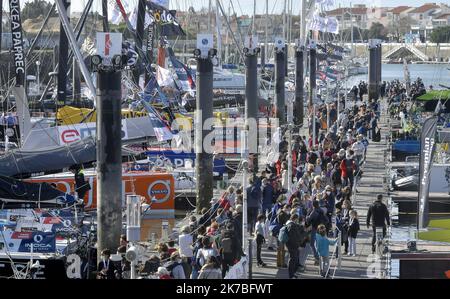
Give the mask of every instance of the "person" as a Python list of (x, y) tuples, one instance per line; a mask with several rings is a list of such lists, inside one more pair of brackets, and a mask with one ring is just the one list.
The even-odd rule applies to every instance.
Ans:
[(356, 210), (351, 210), (350, 212), (350, 216), (348, 232), (349, 246), (349, 255), (354, 256), (356, 256), (356, 241), (357, 235), (360, 229), (357, 212)]
[[(277, 226), (281, 229), (287, 222), (290, 218), (290, 206), (287, 204), (285, 204), (282, 209), (281, 208), (278, 212), (276, 223), (277, 221)], [(280, 242), (278, 238), (277, 241), (277, 267), (284, 268), (288, 267), (287, 266), (285, 262), (285, 245)]]
[(233, 220), (232, 220), (234, 231), (235, 236), (240, 240), (242, 240), (242, 236), (243, 220), (243, 212), (242, 210), (243, 208), (241, 204), (237, 204), (239, 205), (236, 205), (235, 212), (233, 216)]
[(268, 250), (273, 251), (274, 249), (273, 247), (274, 241), (278, 236), (279, 231), (281, 227), (277, 220), (278, 215), (278, 211), (282, 209), (286, 201), (286, 196), (284, 195), (279, 195), (276, 202), (273, 206), (271, 211), (269, 215), (270, 216), (269, 221), (269, 231), (270, 233), (268, 243)]
[(188, 225), (181, 227), (181, 233), (178, 238), (179, 252), (181, 257), (185, 260), (185, 264), (187, 265), (186, 273), (186, 277), (189, 277), (192, 271), (193, 251), (193, 243), (194, 243), (190, 228)]
[(346, 186), (349, 185), (351, 190), (353, 188), (354, 174), (356, 170), (356, 164), (351, 153), (347, 153), (345, 159), (343, 159), (340, 165), (341, 175), (341, 179), (342, 183)]
[(159, 279), (167, 280), (168, 279), (172, 279), (171, 275), (170, 277), (170, 272), (164, 267), (158, 267), (156, 274), (157, 275)]
[(84, 174), (81, 168), (77, 165), (73, 165), (68, 169), (74, 174), (75, 186), (75, 191), (77, 192), (79, 200), (80, 199), (84, 199), (84, 198), (86, 194), (91, 188), (89, 182), (85, 180)]
[(329, 265), (329, 247), (330, 245), (334, 245), (336, 243), (337, 239), (332, 240), (328, 239), (326, 235), (327, 233), (325, 225), (320, 224), (318, 227), (316, 235), (316, 245), (317, 249), (320, 259), (320, 263), (319, 272), (322, 277), (327, 277), (328, 273)]
[(356, 162), (360, 165), (362, 163), (366, 148), (363, 142), (363, 135), (359, 134), (357, 137), (357, 141), (354, 143), (353, 144), (351, 148), (354, 152), (355, 154)]
[(288, 240), (286, 244), (289, 253), (288, 270), (289, 274), (289, 278), (298, 278), (295, 274), (298, 268), (299, 258), (299, 249), (300, 245), (303, 240), (304, 236), (304, 231), (303, 227), (299, 223), (299, 216), (295, 212), (291, 212), (290, 220), (286, 224), (288, 235)]
[(266, 215), (271, 209), (274, 203), (274, 189), (272, 185), (271, 185), (266, 177), (262, 181), (262, 214)]
[(115, 270), (114, 264), (110, 259), (111, 255), (111, 251), (108, 249), (104, 249), (101, 253), (101, 260), (97, 268), (97, 279), (114, 279), (116, 278), (115, 273), (116, 268)]
[(375, 253), (376, 233), (376, 228), (380, 226), (383, 230), (383, 239), (386, 234), (386, 223), (389, 227), (390, 223), (390, 219), (389, 212), (386, 205), (382, 201), (383, 197), (382, 194), (378, 194), (375, 202), (369, 207), (366, 220), (367, 228), (369, 228), (372, 223), (373, 234), (372, 241), (372, 253)]
[(175, 240), (171, 239), (167, 242), (168, 248), (168, 253), (170, 256), (171, 254), (178, 250), (175, 247)]
[(219, 254), (217, 250), (218, 249), (213, 248), (212, 245), (210, 238), (208, 236), (204, 236), (202, 239), (202, 243), (203, 247), (198, 250), (196, 258), (196, 263), (199, 267), (200, 269), (203, 267), (210, 256), (215, 256), (216, 258)]
[(198, 278), (199, 279), (222, 279), (222, 275), (219, 262), (215, 256), (210, 256), (205, 264), (200, 271)]
[(175, 279), (186, 279), (186, 277), (182, 263), (182, 260), (178, 251), (174, 251), (171, 255), (170, 257), (170, 261), (165, 265), (165, 267), (169, 272), (171, 277)]
[(260, 211), (261, 206), (261, 202), (262, 194), (260, 186), (258, 186), (257, 182), (255, 182), (253, 177), (249, 177), (249, 187), (246, 188), (247, 196), (247, 197), (248, 225), (249, 231), (251, 234), (255, 225), (258, 212), (259, 209)]
[(329, 221), (325, 214), (324, 214), (322, 209), (320, 209), (319, 202), (315, 200), (314, 202), (313, 200), (313, 208), (309, 215), (307, 216), (306, 220), (306, 224), (311, 230), (311, 244), (310, 242), (311, 247), (315, 260), (315, 265), (319, 265), (319, 255), (316, 246), (315, 237), (316, 239), (316, 233), (319, 226), (320, 225), (328, 225)]
[(340, 212), (341, 216), (339, 220), (340, 222), (341, 229), (342, 235), (342, 245), (344, 245), (344, 254), (348, 254), (349, 241), (348, 237), (348, 233), (350, 216), (350, 212), (352, 208), (351, 206), (351, 202), (348, 200), (344, 200), (341, 211)]
[(202, 225), (206, 227), (210, 226), (212, 218), (211, 216), (211, 212), (212, 208), (211, 209), (203, 208), (202, 207), (201, 214), (202, 215), (200, 218), (198, 222), (198, 225)]
[(241, 244), (241, 240), (237, 238), (234, 229), (233, 224), (229, 223), (226, 228), (227, 229), (222, 230), (220, 237), (220, 252), (222, 267), (222, 277), (224, 277), (229, 269), (229, 267), (233, 265), (244, 254), (242, 250)]
[(257, 222), (255, 228), (256, 239), (257, 251), (257, 265), (261, 267), (265, 267), (266, 265), (263, 261), (261, 257), (261, 254), (262, 244), (265, 243), (265, 237), (264, 239), (265, 233), (264, 224), (265, 218), (264, 214), (260, 214), (257, 218)]

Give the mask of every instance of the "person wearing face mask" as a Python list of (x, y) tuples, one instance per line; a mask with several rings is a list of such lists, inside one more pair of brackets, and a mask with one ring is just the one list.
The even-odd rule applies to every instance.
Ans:
[(111, 252), (109, 249), (104, 249), (101, 253), (101, 260), (97, 268), (97, 279), (114, 279), (116, 278), (115, 273), (115, 268), (114, 263), (110, 260)]

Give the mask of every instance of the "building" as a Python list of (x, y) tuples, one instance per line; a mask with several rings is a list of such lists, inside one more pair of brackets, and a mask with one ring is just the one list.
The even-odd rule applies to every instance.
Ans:
[(411, 34), (417, 34), (425, 40), (429, 40), (429, 37), (432, 31), (437, 27), (442, 25), (438, 25), (434, 22), (435, 18), (447, 12), (450, 12), (450, 8), (445, 4), (427, 3), (408, 12), (408, 16), (413, 20), (414, 20), (416, 24), (411, 26)]
[(368, 15), (367, 10), (368, 10), (366, 6), (362, 4), (358, 4), (350, 8), (339, 8), (326, 12), (327, 16), (335, 17), (338, 21), (340, 30), (344, 30), (352, 28), (352, 23), (353, 21), (353, 26), (362, 29), (368, 29)]
[(404, 17), (408, 17), (408, 13), (416, 8), (412, 7), (406, 6), (397, 6), (387, 11), (387, 16), (388, 20), (394, 24)]

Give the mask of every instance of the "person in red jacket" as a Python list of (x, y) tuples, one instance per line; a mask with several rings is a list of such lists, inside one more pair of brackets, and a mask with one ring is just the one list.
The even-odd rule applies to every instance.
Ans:
[(348, 154), (347, 152), (346, 158), (341, 161), (340, 166), (342, 182), (344, 186), (348, 186), (349, 185), (351, 189), (353, 188), (354, 174), (356, 170), (356, 164), (353, 158), (353, 154), (351, 150)]

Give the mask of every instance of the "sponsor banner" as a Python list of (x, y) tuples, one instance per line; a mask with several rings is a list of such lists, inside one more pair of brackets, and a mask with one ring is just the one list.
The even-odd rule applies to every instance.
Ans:
[(9, 252), (21, 252), (26, 253), (31, 252), (31, 247), (33, 247), (33, 253), (56, 253), (56, 235), (52, 232), (43, 232), (39, 231), (29, 232), (22, 232), (7, 230), (2, 233), (4, 238), (2, 241), (6, 242), (5, 246)]
[[(146, 201), (149, 205), (153, 196), (157, 201), (152, 203), (152, 210), (174, 210), (175, 199), (174, 183), (174, 179), (171, 174), (137, 173), (127, 173), (122, 176), (122, 204), (124, 208), (126, 205), (126, 196), (134, 194), (142, 196), (146, 198)], [(55, 177), (56, 176), (35, 178), (29, 179), (32, 182), (40, 182), (55, 183), (58, 189), (64, 192), (71, 193), (74, 191), (74, 180), (73, 175), (69, 176)], [(84, 200), (86, 209), (95, 209), (97, 206), (97, 185), (96, 176), (93, 174), (85, 174), (85, 178), (89, 183), (91, 187), (83, 199)]]
[[(193, 167), (195, 166), (196, 153), (177, 153), (170, 150), (166, 150), (162, 151), (158, 150), (156, 151), (149, 151), (145, 153), (148, 157), (149, 161), (153, 162), (157, 166), (163, 166), (168, 160), (175, 168), (186, 167), (190, 165)], [(223, 158), (219, 158), (215, 157), (213, 161), (213, 172), (218, 172), (221, 176), (225, 171), (225, 161)], [(137, 164), (140, 168), (134, 170), (145, 170), (144, 166), (148, 166), (148, 164)]]
[(163, 36), (169, 36), (186, 35), (176, 18), (176, 11), (169, 9), (163, 6), (157, 4), (153, 2), (147, 2), (147, 7), (150, 12), (150, 17), (151, 23), (155, 23), (160, 26), (161, 34)]
[[(59, 145), (63, 145), (79, 141), (87, 137), (91, 137), (95, 139), (96, 135), (96, 123), (92, 122), (93, 123), (84, 123), (76, 124), (65, 126), (57, 126)], [(122, 140), (128, 140), (127, 125), (127, 119), (122, 119)]]
[(16, 81), (16, 86), (24, 86), (25, 82), (25, 57), (23, 41), (22, 25), (21, 21), (20, 6), (20, 0), (9, 0), (10, 16), (10, 22), (12, 37), (13, 57), (15, 73)]
[(113, 56), (122, 54), (122, 34), (120, 33), (101, 32), (97, 32), (96, 37), (97, 44), (96, 45), (97, 50), (97, 54), (101, 56), (104, 59), (108, 59), (110, 60)]
[(429, 221), (429, 194), (431, 170), (435, 149), (435, 136), (437, 128), (438, 116), (433, 116), (425, 120), (422, 128), (421, 139), (421, 146), (419, 170), (419, 191), (418, 214), (418, 228), (427, 228)]

